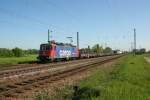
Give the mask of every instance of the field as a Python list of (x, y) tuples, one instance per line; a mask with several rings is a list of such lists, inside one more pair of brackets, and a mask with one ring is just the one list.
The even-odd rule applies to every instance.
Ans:
[(37, 55), (27, 55), (29, 56), (21, 57), (14, 57), (4, 58), (0, 58), (0, 66), (3, 66), (16, 64), (25, 62), (36, 61), (37, 60), (36, 56), (37, 58)]
[[(144, 58), (145, 55), (139, 55), (135, 56), (131, 55), (128, 55), (120, 60), (116, 65), (112, 65), (111, 67), (105, 67), (97, 69), (97, 71), (92, 75), (86, 79), (80, 82), (79, 86), (76, 87), (72, 86), (68, 87), (61, 91), (54, 97), (49, 97), (55, 99), (64, 98), (61, 100), (150, 100), (150, 64), (145, 61)], [(44, 98), (48, 98), (48, 95), (44, 94), (43, 95), (39, 95), (36, 100), (40, 100)]]

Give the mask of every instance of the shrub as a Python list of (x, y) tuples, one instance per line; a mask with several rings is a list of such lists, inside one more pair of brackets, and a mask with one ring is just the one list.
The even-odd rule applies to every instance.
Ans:
[(23, 50), (19, 48), (15, 47), (17, 48), (12, 49), (12, 51), (14, 54), (14, 56), (19, 57), (23, 56), (24, 54)]

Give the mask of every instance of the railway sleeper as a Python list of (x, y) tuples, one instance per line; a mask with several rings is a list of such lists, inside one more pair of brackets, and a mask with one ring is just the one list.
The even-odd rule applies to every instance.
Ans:
[(0, 87), (0, 93), (6, 91), (10, 90), (9, 89), (5, 87)]
[(22, 86), (28, 84), (26, 83), (15, 83), (15, 85), (17, 85)]
[(25, 93), (21, 90), (18, 89), (13, 92), (18, 93), (20, 93), (18, 94)]
[(10, 88), (13, 89), (18, 87), (14, 85), (13, 85), (7, 85), (6, 88)]
[(40, 86), (36, 84), (32, 86), (36, 88)]
[(33, 90), (29, 87), (24, 87), (24, 90)]
[(8, 93), (4, 93), (3, 96), (8, 97), (14, 97), (14, 94), (12, 93), (6, 92)]
[(21, 83), (30, 84), (34, 82), (34, 80), (27, 80), (29, 81), (24, 81)]

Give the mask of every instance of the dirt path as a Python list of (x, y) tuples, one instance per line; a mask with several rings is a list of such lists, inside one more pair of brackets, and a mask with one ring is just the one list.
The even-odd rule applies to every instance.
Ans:
[(144, 57), (145, 60), (149, 63), (150, 63), (150, 58), (148, 57)]

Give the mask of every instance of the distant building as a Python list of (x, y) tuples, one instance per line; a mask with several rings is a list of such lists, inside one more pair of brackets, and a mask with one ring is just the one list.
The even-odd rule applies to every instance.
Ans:
[(122, 54), (123, 52), (119, 50), (113, 50), (113, 53), (116, 54)]

